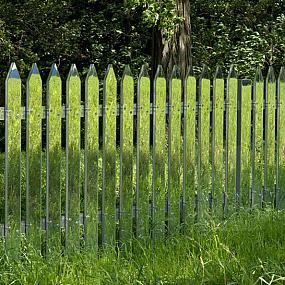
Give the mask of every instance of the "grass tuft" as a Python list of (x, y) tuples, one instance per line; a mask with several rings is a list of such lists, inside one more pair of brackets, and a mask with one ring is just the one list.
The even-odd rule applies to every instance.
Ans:
[(139, 284), (233, 284), (285, 284), (285, 211), (262, 210), (255, 210), (251, 212), (242, 212), (232, 216), (224, 222), (215, 222), (210, 220), (203, 223), (192, 225), (186, 234), (170, 237), (164, 242), (156, 242), (154, 249), (151, 243), (140, 241), (134, 241), (132, 245), (122, 246), (119, 250), (108, 246), (99, 252), (100, 258), (87, 252), (83, 252), (70, 256), (51, 256), (47, 261), (37, 255), (36, 251), (29, 249), (23, 253), (20, 262), (9, 259), (4, 250), (2, 241), (0, 251), (0, 273), (1, 279), (0, 284)]

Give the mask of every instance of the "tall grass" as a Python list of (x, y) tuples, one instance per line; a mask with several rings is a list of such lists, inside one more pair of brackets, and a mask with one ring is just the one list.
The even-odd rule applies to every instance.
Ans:
[(133, 242), (131, 251), (129, 246), (123, 246), (119, 249), (107, 248), (100, 252), (100, 258), (85, 251), (72, 256), (62, 256), (56, 255), (47, 260), (36, 255), (30, 248), (23, 253), (20, 262), (8, 259), (4, 252), (3, 243), (1, 243), (0, 284), (174, 284), (285, 284), (285, 211), (278, 212), (271, 210), (256, 210), (252, 212), (243, 212), (232, 216), (224, 222), (218, 223), (213, 221), (192, 225), (187, 233), (167, 239), (165, 242), (157, 242), (154, 249), (152, 243)]

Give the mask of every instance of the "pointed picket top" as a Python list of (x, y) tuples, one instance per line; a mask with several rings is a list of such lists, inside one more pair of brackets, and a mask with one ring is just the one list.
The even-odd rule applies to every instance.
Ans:
[(148, 77), (149, 79), (148, 68), (146, 64), (145, 64), (143, 65), (142, 65), (139, 76), (139, 78), (144, 77)]
[(203, 64), (202, 73), (201, 71), (200, 79), (210, 79), (209, 73), (207, 65)]
[(176, 65), (174, 65), (171, 75), (171, 77), (169, 78), (174, 79), (180, 79), (180, 71), (178, 66)]
[(17, 68), (15, 62), (11, 63), (7, 76), (7, 79), (13, 78), (16, 79), (20, 79), (20, 76)]
[(30, 72), (30, 76), (32, 74), (39, 74), (39, 70), (37, 64), (35, 63), (33, 63), (32, 68)]
[(88, 72), (86, 78), (87, 79), (92, 76), (95, 77), (97, 77), (97, 72), (94, 64), (90, 64)]
[(36, 63), (33, 63), (31, 70), (28, 76), (28, 79), (27, 80), (29, 81), (33, 75), (38, 75), (40, 76), (39, 70)]
[(256, 83), (257, 82), (263, 81), (263, 77), (261, 68), (259, 65), (256, 70), (255, 77), (254, 79)]
[(273, 66), (270, 66), (268, 70), (267, 77), (267, 81), (270, 82), (274, 82), (276, 80), (274, 71)]
[(132, 73), (129, 65), (125, 65), (122, 77), (122, 80), (124, 80), (125, 76), (131, 76), (132, 78)]
[(194, 70), (192, 65), (190, 66), (189, 66), (186, 74), (186, 78), (189, 77), (194, 77)]
[(280, 69), (278, 80), (281, 82), (285, 82), (285, 69), (283, 65)]
[(75, 64), (72, 64), (70, 70), (68, 74), (67, 81), (72, 77), (79, 77), (79, 74)]
[(116, 79), (116, 77), (113, 66), (112, 64), (109, 64), (107, 68), (104, 80), (105, 82), (107, 78), (110, 77), (115, 77)]
[(164, 73), (162, 65), (158, 65), (157, 70), (155, 75), (155, 79), (159, 77), (164, 77)]
[(238, 74), (236, 70), (234, 65), (232, 64), (230, 67), (230, 69), (228, 75), (228, 79), (232, 78), (236, 78), (237, 80)]
[(58, 69), (56, 64), (54, 64), (56, 63), (52, 64), (48, 77), (47, 81), (49, 81), (51, 77), (55, 76), (56, 77), (60, 77)]
[(223, 74), (222, 69), (219, 65), (216, 67), (215, 76), (214, 74), (214, 79), (223, 79)]

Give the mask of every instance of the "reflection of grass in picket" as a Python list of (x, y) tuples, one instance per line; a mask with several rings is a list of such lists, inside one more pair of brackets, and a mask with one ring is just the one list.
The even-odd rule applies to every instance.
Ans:
[(284, 284), (285, 278), (285, 265), (284, 261), (285, 243), (284, 226), (285, 212), (267, 211), (257, 211), (250, 213), (241, 213), (233, 216), (225, 222), (219, 224), (212, 222), (192, 226), (187, 234), (174, 237), (161, 244), (156, 244), (156, 251), (149, 247), (134, 243), (133, 252), (122, 250), (117, 251), (113, 248), (107, 248), (101, 255), (99, 259), (93, 254), (83, 252), (67, 257), (56, 255), (47, 260), (38, 257), (30, 247), (20, 262), (9, 259), (5, 256), (1, 243), (0, 253), (2, 260), (0, 264), (0, 275), (2, 284), (150, 284)]
[(4, 179), (4, 173), (5, 155), (4, 153), (0, 153), (0, 223), (3, 223), (4, 221), (4, 213), (5, 199), (5, 195), (4, 190), (5, 192)]
[[(4, 195), (5, 187), (4, 177), (5, 161), (5, 154), (0, 152), (0, 223), (4, 223), (4, 217), (5, 193)], [(25, 217), (26, 181), (26, 156), (25, 152), (22, 152), (21, 157), (21, 191), (22, 221)], [(65, 152), (66, 151), (62, 150), (61, 155), (61, 178), (60, 189), (61, 193), (62, 209), (65, 209), (65, 190), (66, 169)], [(44, 151), (42, 154), (42, 204), (44, 209), (46, 201), (46, 154)], [(84, 150), (81, 150), (80, 165), (80, 180), (82, 197), (81, 202), (81, 211), (83, 211), (83, 200), (84, 178)], [(99, 202), (99, 209), (101, 206), (102, 180), (102, 154), (100, 151), (99, 155), (98, 168), (98, 180)], [(119, 147), (116, 154), (117, 156), (116, 158), (117, 162), (116, 166), (117, 170), (116, 171), (117, 175), (116, 176), (117, 193), (119, 196), (119, 156), (120, 158)], [(133, 170), (133, 190), (135, 190), (135, 180), (136, 168), (135, 151), (134, 149)]]

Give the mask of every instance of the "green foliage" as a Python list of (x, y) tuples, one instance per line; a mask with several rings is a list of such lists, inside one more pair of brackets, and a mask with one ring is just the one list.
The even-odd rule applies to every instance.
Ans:
[(112, 63), (121, 68), (125, 64), (131, 62), (138, 70), (144, 60), (148, 57), (144, 49), (149, 36), (140, 21), (125, 11), (122, 1), (109, 1), (107, 5), (104, 0), (95, 1), (51, 0), (41, 1), (37, 0), (13, 1), (0, 0), (0, 47), (1, 51), (0, 60), (0, 76), (4, 78), (8, 63), (14, 60), (25, 78), (32, 63), (37, 62), (46, 77), (52, 63), (57, 63), (62, 75), (66, 77), (70, 63), (76, 63), (80, 71), (87, 73), (89, 64), (93, 61), (101, 74), (106, 68), (107, 63)]
[(176, 4), (176, 0), (164, 0), (160, 1), (152, 0), (126, 0), (127, 8), (135, 9), (137, 7), (143, 7), (143, 22), (146, 26), (151, 27), (157, 25), (163, 33), (165, 39), (169, 39), (173, 35), (176, 28), (183, 20), (183, 18), (177, 15)]
[(208, 63), (213, 73), (217, 63), (227, 69), (230, 64), (235, 64), (239, 73), (242, 77), (247, 76), (253, 78), (255, 73), (256, 66), (262, 66), (264, 70), (267, 69), (268, 65), (275, 64), (278, 69), (285, 61), (284, 53), (285, 51), (285, 35), (284, 33), (285, 21), (284, 11), (285, 7), (285, 3), (280, 1), (277, 3), (273, 1), (242, 0), (237, 2), (233, 0), (221, 1), (208, 1), (198, 0), (192, 2), (192, 19), (193, 64), (198, 65), (202, 62)]
[[(87, 74), (89, 63), (94, 62), (100, 75), (106, 68), (107, 63), (111, 63), (122, 70), (124, 64), (132, 63), (133, 70), (138, 70), (142, 63), (149, 60), (152, 53), (151, 46), (151, 28), (157, 26), (162, 32), (163, 38), (166, 42), (175, 32), (184, 19), (177, 14), (177, 0), (131, 0), (119, 1), (87, 0), (81, 1), (67, 0), (63, 1), (55, 0), (48, 0), (44, 1), (34, 0), (14, 1), (0, 0), (0, 77), (5, 78), (9, 62), (15, 61), (25, 78), (32, 63), (37, 61), (45, 78), (52, 63), (57, 62), (63, 78), (67, 75), (70, 63), (76, 63), (80, 71)], [(253, 78), (256, 66), (262, 66), (264, 71), (268, 66), (274, 63), (278, 69), (285, 61), (285, 32), (285, 2), (248, 0), (234, 1), (235, 0), (209, 1), (197, 0), (191, 2), (192, 55), (196, 73), (201, 71), (201, 63), (206, 63), (213, 74), (217, 64), (222, 66), (226, 71), (231, 63), (236, 65), (240, 75)]]

